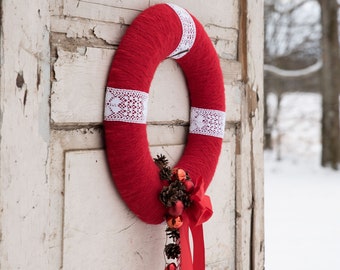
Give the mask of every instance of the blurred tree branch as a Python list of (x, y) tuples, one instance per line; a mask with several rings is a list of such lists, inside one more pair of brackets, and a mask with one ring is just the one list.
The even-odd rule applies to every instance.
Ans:
[[(265, 0), (265, 64), (264, 68), (265, 74), (265, 101), (269, 91), (276, 93), (278, 100), (285, 91), (317, 91), (322, 93), (322, 155), (321, 162), (322, 166), (330, 166), (336, 170), (340, 159), (339, 95), (340, 83), (340, 57), (338, 19), (339, 0), (292, 0), (288, 2), (281, 0)], [(270, 138), (270, 129), (274, 127), (268, 124), (268, 115), (265, 119), (265, 139)]]
[[(315, 79), (319, 76), (321, 59), (320, 44), (321, 30), (320, 21), (319, 6), (316, 0), (293, 0), (289, 2), (278, 0), (265, 0), (265, 101), (269, 92), (275, 93), (279, 101), (284, 91), (305, 90), (309, 91), (319, 89), (319, 82)], [(276, 129), (276, 123), (269, 123), (267, 110), (265, 102), (265, 117), (264, 121), (265, 139), (265, 147), (271, 148), (271, 132), (273, 128)], [(311, 10), (315, 12), (311, 15), (305, 10)], [(302, 75), (306, 78), (302, 80), (300, 75)]]

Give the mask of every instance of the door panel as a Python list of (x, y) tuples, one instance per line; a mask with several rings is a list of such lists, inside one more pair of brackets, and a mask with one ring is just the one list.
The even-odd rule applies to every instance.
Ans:
[[(119, 269), (162, 269), (164, 265), (163, 250), (165, 242), (165, 224), (157, 225), (147, 225), (136, 218), (134, 214), (129, 211), (119, 196), (111, 179), (105, 156), (105, 150), (87, 150), (85, 151), (67, 151), (65, 157), (65, 188), (64, 211), (63, 256), (63, 263), (64, 269), (115, 269), (113, 265), (119, 265)], [(236, 144), (232, 141), (224, 142), (221, 157), (215, 177), (207, 192), (211, 198), (215, 213), (209, 222), (204, 225), (205, 229), (206, 248), (208, 269), (229, 269), (234, 263), (234, 251), (235, 219), (233, 211), (235, 202), (235, 187), (232, 178), (235, 171), (232, 153)], [(151, 146), (150, 150), (153, 156), (162, 153), (168, 157), (172, 165), (180, 158), (184, 145)]]

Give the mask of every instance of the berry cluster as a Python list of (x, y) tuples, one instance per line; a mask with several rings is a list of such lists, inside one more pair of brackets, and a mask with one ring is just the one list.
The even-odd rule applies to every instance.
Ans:
[[(168, 226), (166, 230), (168, 239), (172, 242), (166, 244), (164, 251), (166, 257), (169, 261), (170, 259), (179, 261), (181, 251), (180, 248), (180, 237), (179, 228), (183, 225), (182, 212), (191, 205), (190, 195), (194, 188), (194, 184), (186, 171), (182, 169), (178, 168), (171, 169), (168, 165), (168, 161), (164, 155), (158, 155), (154, 160), (160, 171), (160, 179), (164, 181), (164, 185), (159, 196), (160, 200), (167, 209), (166, 220)], [(174, 270), (179, 269), (178, 267), (179, 263), (170, 262), (166, 264), (165, 270)]]

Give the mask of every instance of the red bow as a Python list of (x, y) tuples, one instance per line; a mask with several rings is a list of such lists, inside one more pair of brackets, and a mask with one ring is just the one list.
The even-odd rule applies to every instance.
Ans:
[[(204, 243), (203, 228), (202, 224), (208, 220), (213, 214), (211, 201), (209, 196), (205, 195), (203, 180), (201, 176), (197, 181), (193, 192), (191, 196), (192, 204), (182, 215), (183, 219), (183, 225), (180, 229), (181, 241), (181, 270), (205, 270), (205, 256)], [(189, 227), (192, 233), (193, 245), (193, 258), (192, 260), (189, 239)]]

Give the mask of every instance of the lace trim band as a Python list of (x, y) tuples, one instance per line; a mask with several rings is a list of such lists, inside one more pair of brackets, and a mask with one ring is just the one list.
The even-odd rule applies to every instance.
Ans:
[(225, 112), (217, 110), (212, 110), (200, 108), (192, 107), (191, 109), (190, 124), (189, 133), (211, 136), (222, 138), (224, 137), (225, 119)]
[[(136, 90), (115, 88), (107, 87), (106, 91), (104, 119), (106, 121), (116, 121), (133, 123), (144, 124), (146, 123), (147, 112), (148, 94), (144, 92)], [(225, 112), (221, 111), (192, 107), (191, 110), (189, 133), (198, 134), (222, 138), (224, 137), (225, 117)]]
[(192, 47), (194, 43), (196, 36), (196, 29), (195, 24), (192, 17), (191, 16), (186, 10), (176, 5), (168, 3), (169, 6), (175, 11), (179, 18), (181, 22), (182, 28), (182, 36), (179, 44), (175, 50), (168, 56), (175, 59), (178, 59), (184, 56)]
[(117, 121), (133, 123), (144, 124), (146, 123), (147, 110), (148, 94), (144, 92), (135, 90), (127, 89), (123, 89), (107, 87), (106, 90), (105, 104), (104, 121)]

